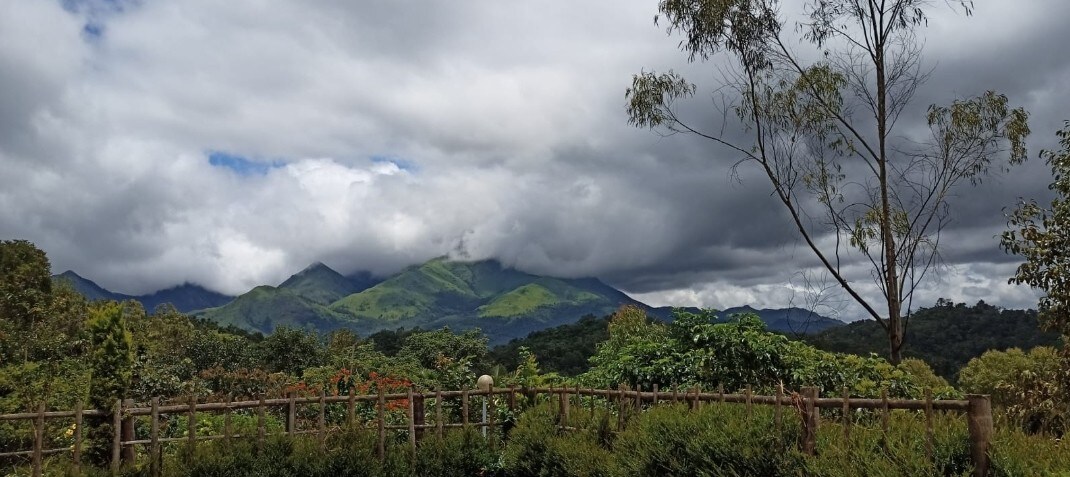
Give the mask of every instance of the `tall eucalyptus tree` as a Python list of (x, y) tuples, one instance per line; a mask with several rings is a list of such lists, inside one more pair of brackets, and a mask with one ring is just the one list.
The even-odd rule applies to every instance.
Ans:
[[(666, 21), (668, 33), (683, 35), (679, 45), (690, 62), (703, 62), (722, 55), (731, 65), (716, 90), (726, 95), (741, 129), (701, 126), (681, 112), (678, 100), (694, 96), (699, 89), (674, 71), (637, 73), (626, 95), (629, 122), (635, 126), (696, 135), (718, 144), (731, 153), (737, 166), (752, 163), (763, 171), (807, 245), (835, 281), (888, 333), (890, 361), (898, 364), (915, 291), (939, 260), (940, 232), (950, 220), (949, 193), (963, 183), (976, 184), (992, 171), (1018, 163), (1026, 159), (1027, 112), (1010, 106), (1006, 96), (990, 91), (943, 106), (930, 105), (925, 118), (929, 129), (924, 135), (897, 133), (896, 126), (928, 73), (923, 68), (917, 31), (926, 25), (929, 0), (806, 0), (800, 18), (789, 22), (778, 0), (661, 0), (655, 22)], [(849, 257), (864, 257), (883, 300), (868, 300), (858, 282), (848, 278), (845, 269)], [(974, 6), (969, 0), (946, 0), (947, 5), (969, 16)]]

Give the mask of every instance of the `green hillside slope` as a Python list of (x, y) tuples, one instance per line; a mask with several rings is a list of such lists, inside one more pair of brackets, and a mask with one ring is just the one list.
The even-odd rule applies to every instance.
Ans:
[(344, 276), (327, 266), (317, 262), (289, 278), (279, 285), (278, 289), (285, 289), (319, 304), (328, 305), (333, 302), (352, 294), (361, 291), (368, 287)]
[(224, 306), (198, 311), (198, 315), (215, 321), (221, 325), (232, 325), (243, 329), (269, 334), (281, 325), (320, 332), (326, 332), (346, 326), (347, 319), (316, 302), (287, 289), (265, 286), (260, 286), (238, 297)]

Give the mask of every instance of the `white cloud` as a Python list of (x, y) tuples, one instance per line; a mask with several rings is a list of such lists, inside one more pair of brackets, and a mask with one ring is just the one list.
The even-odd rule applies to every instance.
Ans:
[[(366, 268), (383, 274), (444, 253), (499, 259), (537, 273), (602, 276), (656, 304), (785, 306), (792, 300), (791, 273), (814, 266), (761, 179), (743, 167), (743, 184), (730, 181), (723, 152), (690, 137), (663, 138), (627, 127), (622, 93), (638, 70), (677, 68), (702, 83), (717, 74), (711, 65), (686, 65), (672, 38), (650, 22), (657, 5), (645, 1), (543, 2), (537, 5), (502, 2), (266, 2), (255, 0), (124, 3), (118, 11), (97, 6), (71, 11), (51, 1), (0, 0), (0, 238), (29, 238), (48, 251), (58, 271), (69, 267), (117, 291), (140, 293), (191, 280), (231, 294), (259, 284), (274, 284), (317, 259), (347, 272)], [(936, 14), (928, 39), (934, 63), (956, 69), (931, 81), (925, 97), (947, 98), (973, 92), (975, 84), (1013, 90), (1032, 105), (1038, 142), (1044, 145), (1069, 105), (1063, 91), (1070, 62), (1054, 50), (1057, 1), (1006, 12), (1000, 6), (982, 5), (969, 21)], [(965, 192), (964, 230), (984, 230), (989, 236), (962, 234), (948, 255), (965, 270), (934, 289), (935, 295), (971, 300), (993, 289), (993, 303), (1025, 306), (1030, 294), (1000, 284), (1009, 268), (986, 269), (989, 281), (972, 281), (982, 264), (1003, 260), (990, 238), (1001, 201), (1015, 195), (1041, 193), (1044, 167), (1032, 166), (1021, 176), (1007, 177), (1005, 191)], [(247, 175), (208, 163), (210, 151), (281, 165)], [(975, 45), (1029, 50), (1010, 59), (1017, 67), (1009, 70)], [(88, 20), (101, 28), (99, 38), (82, 31)], [(998, 23), (1002, 36), (985, 36)], [(1017, 65), (1035, 65), (1028, 76)]]

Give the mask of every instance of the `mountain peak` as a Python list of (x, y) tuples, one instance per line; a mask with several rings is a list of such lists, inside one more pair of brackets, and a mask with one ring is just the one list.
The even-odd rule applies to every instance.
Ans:
[(293, 275), (280, 284), (278, 288), (290, 290), (298, 295), (320, 304), (328, 304), (350, 294), (363, 290), (366, 286), (342, 275), (338, 272), (321, 262), (317, 261), (311, 264), (301, 271)]

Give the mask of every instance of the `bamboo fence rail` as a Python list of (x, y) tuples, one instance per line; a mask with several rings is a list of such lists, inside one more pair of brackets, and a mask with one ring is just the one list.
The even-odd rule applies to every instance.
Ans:
[[(619, 389), (597, 389), (574, 387), (547, 387), (519, 388), (512, 386), (504, 388), (418, 392), (411, 388), (403, 393), (387, 393), (329, 396), (322, 392), (318, 396), (298, 397), (293, 394), (283, 398), (245, 400), (198, 403), (192, 396), (183, 403), (162, 404), (156, 397), (147, 404), (135, 405), (129, 400), (117, 400), (114, 412), (81, 408), (47, 411), (42, 403), (35, 412), (0, 415), (0, 421), (30, 421), (33, 427), (33, 447), (29, 450), (0, 453), (0, 458), (30, 456), (33, 475), (40, 476), (44, 456), (70, 452), (75, 472), (80, 471), (85, 435), (83, 424), (86, 417), (111, 417), (115, 431), (112, 443), (110, 468), (116, 475), (122, 465), (134, 461), (133, 446), (147, 446), (151, 476), (160, 474), (161, 448), (164, 443), (186, 441), (189, 447), (206, 440), (252, 438), (259, 448), (268, 436), (315, 434), (322, 446), (329, 431), (325, 412), (329, 404), (345, 404), (344, 426), (357, 426), (355, 414), (358, 403), (369, 403), (375, 407), (374, 426), (359, 425), (377, 430), (378, 438), (377, 455), (383, 459), (388, 431), (406, 431), (409, 444), (414, 450), (425, 431), (432, 430), (441, 436), (446, 428), (472, 427), (484, 428), (490, 436), (496, 436), (495, 397), (503, 399), (509, 411), (517, 411), (517, 398), (522, 396), (535, 403), (540, 397), (557, 400), (558, 424), (566, 426), (573, 404), (581, 409), (581, 396), (589, 397), (592, 411), (598, 399), (617, 410), (619, 429), (623, 429), (626, 415), (640, 411), (645, 404), (685, 403), (692, 409), (711, 402), (743, 404), (749, 417), (754, 405), (773, 406), (776, 429), (781, 430), (785, 407), (796, 412), (802, 421), (801, 451), (814, 454), (821, 409), (839, 409), (846, 417), (852, 409), (867, 409), (880, 412), (883, 431), (887, 431), (890, 410), (922, 410), (926, 420), (925, 446), (928, 457), (932, 460), (933, 434), (932, 424), (934, 411), (965, 412), (969, 431), (971, 454), (976, 476), (986, 475), (989, 467), (988, 451), (994, 431), (989, 396), (970, 395), (964, 400), (935, 400), (929, 390), (923, 400), (889, 399), (885, 391), (880, 399), (848, 397), (846, 389), (841, 397), (820, 397), (816, 388), (804, 388), (801, 393), (789, 395), (779, 388), (775, 395), (754, 395), (749, 387), (742, 393), (709, 392), (695, 388), (662, 392), (656, 386), (650, 391)], [(58, 419), (74, 419), (73, 446), (46, 450), (45, 421)], [(253, 435), (239, 435), (232, 430), (231, 413), (243, 410), (254, 410), (258, 427)], [(223, 434), (215, 435), (197, 433), (197, 413), (222, 413), (224, 418)], [(187, 436), (163, 437), (160, 431), (161, 419), (177, 420), (186, 416)], [(298, 429), (298, 406), (318, 405), (314, 429)], [(265, 425), (267, 412), (272, 409), (285, 411), (284, 432), (268, 433)], [(387, 403), (406, 402), (404, 424), (387, 424)], [(460, 401), (460, 423), (445, 422), (443, 407), (451, 399)], [(487, 411), (477, 422), (471, 422), (470, 400), (483, 397)], [(149, 435), (147, 439), (134, 439), (134, 419), (149, 417)], [(426, 423), (426, 399), (434, 399), (434, 423)], [(844, 419), (844, 435), (850, 437), (850, 419)]]

